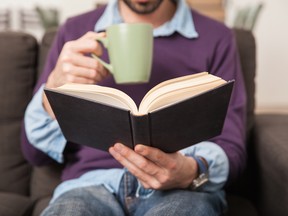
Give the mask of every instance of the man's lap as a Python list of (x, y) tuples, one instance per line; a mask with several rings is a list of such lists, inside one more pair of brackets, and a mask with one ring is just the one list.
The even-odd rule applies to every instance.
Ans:
[[(63, 194), (52, 203), (48, 207), (43, 213), (42, 216), (59, 215), (79, 216), (82, 215), (107, 215), (111, 216), (132, 215), (137, 216), (184, 215), (199, 215), (207, 215), (211, 216), (216, 215), (222, 215), (226, 207), (226, 202), (224, 198), (224, 192), (208, 193), (183, 190), (178, 190), (156, 191), (149, 197), (138, 197), (134, 194), (129, 193), (129, 198), (124, 191), (127, 192), (127, 188), (122, 188), (117, 195), (111, 193), (102, 185), (74, 189)], [(135, 191), (136, 183), (130, 187), (135, 187), (130, 191)]]

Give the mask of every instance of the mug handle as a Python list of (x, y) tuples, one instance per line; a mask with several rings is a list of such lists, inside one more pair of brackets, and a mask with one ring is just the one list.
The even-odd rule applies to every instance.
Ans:
[[(93, 53), (90, 55), (95, 59), (96, 59), (108, 70), (113, 74), (113, 67), (112, 65), (107, 63), (101, 59), (96, 55)], [(106, 37), (102, 38), (97, 38), (96, 41), (98, 41), (102, 43), (107, 50), (108, 42), (108, 38)]]

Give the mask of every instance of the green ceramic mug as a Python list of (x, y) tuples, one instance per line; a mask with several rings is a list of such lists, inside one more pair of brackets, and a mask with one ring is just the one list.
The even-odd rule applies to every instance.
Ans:
[(102, 38), (97, 38), (96, 40), (101, 42), (108, 51), (109, 58), (110, 64), (105, 62), (95, 55), (93, 54), (91, 55), (95, 58), (106, 68), (112, 73), (115, 80), (117, 84), (134, 83), (143, 83), (148, 82), (150, 77), (151, 71), (153, 52), (153, 28), (151, 24), (137, 23), (131, 24), (123, 23), (109, 26), (106, 31), (106, 37)]

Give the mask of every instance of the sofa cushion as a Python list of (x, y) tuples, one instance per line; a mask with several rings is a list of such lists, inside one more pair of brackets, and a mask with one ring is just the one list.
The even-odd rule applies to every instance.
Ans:
[(258, 162), (258, 168), (259, 182), (258, 187), (259, 193), (258, 197), (259, 203), (258, 203), (261, 215), (274, 215), (281, 216), (287, 215), (288, 211), (288, 189), (287, 185), (288, 179), (288, 174), (287, 165), (288, 161), (287, 157), (288, 153), (288, 114), (263, 114), (257, 115), (256, 122), (255, 140), (256, 138), (255, 146), (256, 158)]
[(27, 197), (24, 196), (11, 193), (4, 193), (0, 192), (0, 215), (3, 216), (26, 216), (31, 215), (32, 212), (32, 208), (33, 204), (32, 200)]
[(47, 55), (49, 52), (55, 36), (57, 31), (57, 28), (50, 28), (52, 29), (47, 30), (43, 36), (40, 46), (39, 50), (38, 59), (38, 77), (41, 75), (43, 68), (45, 64)]
[(0, 191), (19, 193), (18, 194), (28, 195), (29, 190), (30, 174), (31, 169), (24, 158), (23, 158), (21, 150), (19, 145), (20, 139), (18, 134), (20, 133), (20, 121), (14, 120), (9, 121), (5, 122), (0, 121), (0, 177), (1, 175), (0, 182)]
[(30, 172), (29, 173), (30, 167), (22, 155), (20, 144), (20, 132), (21, 124), (26, 107), (31, 98), (36, 75), (37, 55), (38, 46), (35, 38), (25, 33), (7, 32), (0, 32), (0, 89), (0, 172), (0, 191), (9, 192), (13, 192), (25, 195), (28, 195), (29, 190)]
[(39, 216), (43, 210), (47, 207), (52, 197), (48, 196), (49, 197), (44, 197), (41, 199), (37, 200), (37, 202), (36, 202), (33, 210), (33, 214), (31, 215), (35, 216)]
[[(54, 163), (47, 166), (39, 167), (34, 167), (33, 170), (31, 180), (31, 185), (30, 192), (32, 199), (39, 199), (46, 196), (51, 196), (55, 188), (60, 182), (60, 178), (62, 167), (61, 165)], [(40, 46), (38, 56), (38, 74), (37, 78), (38, 77), (40, 76), (48, 53), (57, 31), (57, 28), (52, 28), (48, 30), (47, 30), (44, 35), (40, 44)]]
[(248, 200), (239, 196), (229, 195), (227, 197), (228, 208), (228, 212), (224, 215), (227, 216), (244, 216), (242, 215), (249, 216), (256, 216), (258, 215), (257, 211), (252, 203)]
[(255, 86), (256, 64), (256, 45), (254, 37), (252, 32), (250, 31), (245, 30), (241, 29), (234, 29), (237, 44), (243, 75), (247, 96), (247, 131), (248, 139), (251, 134), (251, 131), (253, 127), (254, 123), (255, 96)]
[(0, 101), (0, 108), (1, 112), (0, 116), (0, 120), (7, 119), (20, 119), (23, 117), (23, 113), (29, 100), (31, 99), (32, 92), (35, 82), (36, 75), (37, 55), (38, 46), (35, 38), (29, 35), (23, 33), (9, 32), (2, 32), (0, 35), (0, 85), (1, 89), (0, 93), (1, 99), (6, 99)]
[(53, 192), (56, 186), (60, 183), (60, 179), (61, 171), (63, 167), (61, 165), (54, 163), (56, 164), (51, 164), (48, 166), (38, 167), (34, 167), (33, 169), (31, 181), (31, 198), (35, 200), (43, 197), (50, 196), (54, 193)]

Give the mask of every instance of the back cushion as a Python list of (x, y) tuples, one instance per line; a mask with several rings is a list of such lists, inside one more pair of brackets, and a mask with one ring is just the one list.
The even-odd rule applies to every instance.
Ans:
[[(33, 199), (38, 199), (42, 197), (46, 197), (51, 196), (53, 192), (55, 187), (60, 183), (60, 177), (62, 169), (62, 165), (60, 165), (55, 163), (50, 165), (41, 167), (34, 167), (32, 172), (30, 193)], [(52, 43), (56, 34), (57, 30), (58, 29), (55, 28), (47, 30), (44, 35), (40, 44), (38, 55), (38, 77), (40, 77), (46, 60), (47, 55), (49, 52)]]
[(251, 151), (253, 148), (253, 133), (254, 119), (255, 97), (255, 86), (256, 64), (256, 46), (255, 39), (252, 32), (247, 30), (239, 29), (234, 29), (234, 31), (238, 48), (244, 80), (246, 89), (247, 97), (247, 140), (246, 144), (248, 155), (248, 159), (247, 164), (249, 164), (246, 169), (242, 176), (233, 184), (226, 188), (230, 192), (242, 196), (251, 198), (256, 194), (255, 189), (255, 185), (256, 173), (253, 166), (255, 164), (253, 155)]
[(31, 167), (27, 163), (22, 155), (20, 144), (20, 129), (25, 109), (32, 96), (33, 87), (35, 83), (36, 74), (37, 56), (38, 45), (34, 37), (24, 33), (8, 32), (1, 32), (0, 35), (0, 177), (0, 191), (13, 192), (20, 194), (27, 195), (29, 191), (30, 171)]
[(239, 52), (242, 70), (245, 83), (246, 90), (247, 96), (247, 131), (248, 139), (251, 134), (251, 131), (253, 127), (254, 123), (255, 96), (255, 85), (256, 63), (256, 48), (255, 39), (251, 31), (249, 31), (241, 29), (234, 29), (234, 31)]
[(43, 36), (42, 41), (41, 40), (38, 56), (38, 70), (37, 74), (38, 78), (40, 77), (44, 66), (46, 61), (46, 58), (50, 50), (52, 44), (54, 40), (54, 38), (57, 32), (58, 28), (51, 28), (47, 30)]

